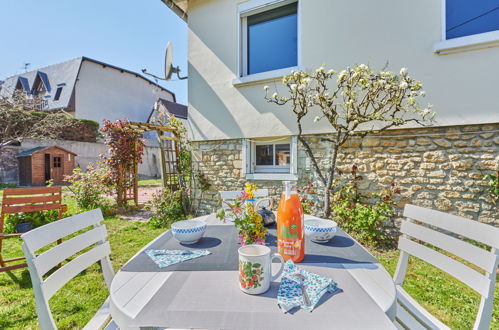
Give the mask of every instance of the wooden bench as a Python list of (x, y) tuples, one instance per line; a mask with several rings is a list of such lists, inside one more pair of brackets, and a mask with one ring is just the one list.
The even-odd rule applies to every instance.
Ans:
[(0, 213), (0, 272), (26, 267), (26, 263), (19, 263), (11, 265), (6, 264), (25, 259), (23, 257), (19, 257), (8, 259), (3, 259), (2, 254), (2, 243), (5, 238), (20, 236), (22, 233), (5, 234), (4, 229), (5, 215), (18, 213), (29, 212), (54, 210), (58, 210), (58, 218), (61, 219), (63, 214), (67, 209), (66, 205), (62, 204), (62, 191), (61, 187), (37, 187), (35, 188), (15, 188), (5, 189), (3, 192), (2, 207)]

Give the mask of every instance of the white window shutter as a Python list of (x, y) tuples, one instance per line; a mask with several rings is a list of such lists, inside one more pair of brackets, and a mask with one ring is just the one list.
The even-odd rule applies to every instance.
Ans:
[(291, 150), (291, 156), (290, 173), (296, 175), (298, 172), (298, 163), (297, 159), (298, 149), (298, 141), (296, 136), (293, 136), (291, 139), (290, 152)]
[(252, 168), (252, 163), (251, 165), (252, 160), (251, 153), (251, 143), (252, 142), (247, 139), (243, 139), (242, 142), (242, 156), (243, 170), (243, 174), (246, 174), (253, 173)]

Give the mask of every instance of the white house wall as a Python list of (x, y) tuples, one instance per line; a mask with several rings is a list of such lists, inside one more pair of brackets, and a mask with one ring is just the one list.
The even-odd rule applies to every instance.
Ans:
[(159, 88), (153, 84), (135, 75), (106, 66), (88, 61), (83, 61), (75, 88), (76, 106), (76, 117), (94, 120), (100, 123), (104, 120), (108, 119), (112, 121), (119, 119), (127, 118), (132, 121), (146, 122), (154, 104), (158, 97), (174, 101), (173, 95)]
[[(422, 81), (427, 94), (425, 102), (431, 103), (439, 116), (437, 124), (441, 126), (499, 122), (499, 47), (447, 55), (437, 55), (433, 50), (434, 44), (441, 40), (442, 5), (440, 0), (420, 0), (416, 1), (400, 0), (301, 0), (299, 5), (301, 12), (299, 37), (301, 42), (301, 68), (312, 70), (324, 63), (330, 68), (339, 70), (354, 64), (366, 63), (377, 69), (389, 64), (388, 69), (397, 71), (406, 66), (413, 77)], [(189, 4), (189, 129), (194, 140), (209, 140), (250, 137), (281, 136), (296, 133), (296, 124), (288, 109), (264, 102), (263, 85), (270, 85), (272, 89), (275, 84), (267, 82), (249, 86), (235, 87), (232, 82), (237, 76), (238, 50), (238, 4), (243, 1), (231, 0), (191, 0)], [(317, 133), (326, 132), (326, 125), (309, 120), (305, 127), (307, 133)]]

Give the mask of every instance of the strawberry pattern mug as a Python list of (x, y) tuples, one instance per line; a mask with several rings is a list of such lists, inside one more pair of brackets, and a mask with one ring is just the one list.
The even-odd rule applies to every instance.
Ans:
[[(269, 247), (255, 244), (243, 246), (238, 249), (239, 257), (239, 286), (242, 291), (249, 294), (261, 294), (267, 291), (270, 287), (270, 283), (281, 275), (284, 267), (284, 260), (281, 255), (276, 253), (272, 254)], [(272, 275), (272, 260), (277, 258), (280, 262), (280, 266), (279, 269), (275, 275)]]

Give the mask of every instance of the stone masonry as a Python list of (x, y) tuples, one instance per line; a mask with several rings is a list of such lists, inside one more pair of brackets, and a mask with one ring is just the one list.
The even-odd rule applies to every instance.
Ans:
[[(450, 127), (403, 129), (386, 131), (379, 135), (368, 136), (362, 140), (353, 137), (341, 150), (338, 159), (338, 168), (348, 173), (352, 165), (357, 164), (359, 173), (364, 179), (358, 184), (362, 192), (370, 192), (379, 191), (381, 187), (395, 183), (401, 188), (401, 195), (396, 199), (400, 212), (406, 203), (410, 203), (459, 215), (494, 225), (499, 226), (498, 206), (495, 206), (486, 191), (487, 184), (482, 177), (499, 169), (499, 123), (497, 124), (457, 126)], [(218, 190), (240, 190), (247, 181), (242, 173), (242, 146), (241, 139), (233, 140), (194, 142), (193, 160), (196, 168), (212, 183), (210, 189), (204, 192), (198, 213), (212, 212), (220, 206)], [(301, 145), (298, 145), (298, 187), (304, 187), (310, 181), (317, 183), (314, 172)], [(307, 137), (318, 160), (329, 151), (329, 143), (321, 141), (321, 136), (314, 135)], [(257, 180), (253, 182), (260, 188), (268, 188), (271, 196), (277, 200), (282, 190), (282, 182)], [(322, 196), (309, 196), (320, 203)], [(326, 166), (326, 160), (322, 160), (320, 166)]]

